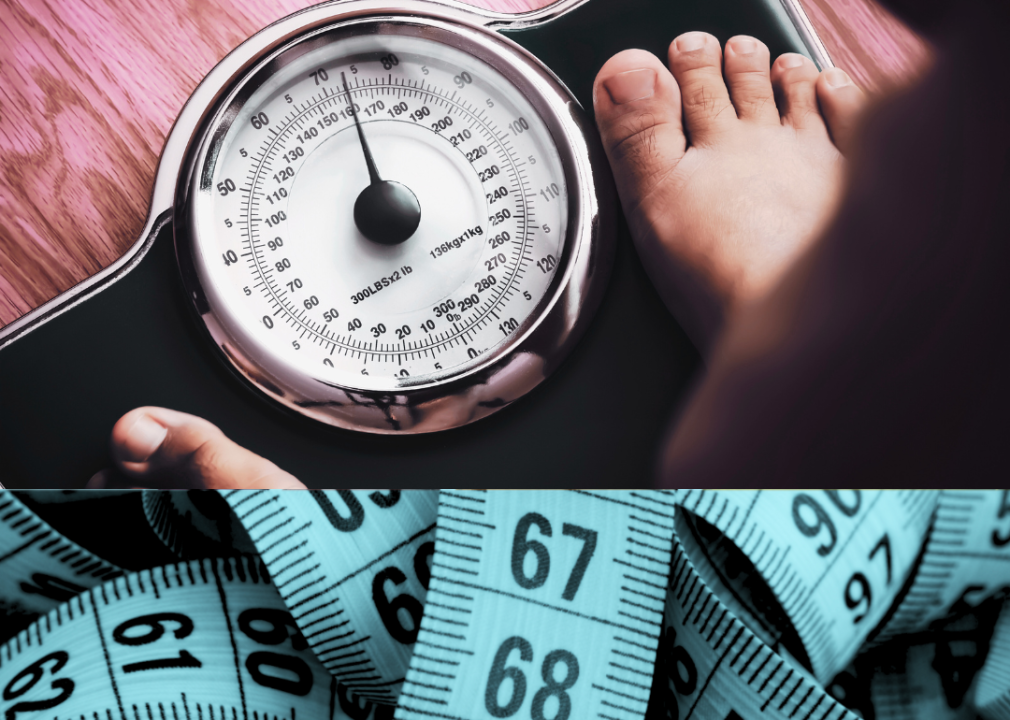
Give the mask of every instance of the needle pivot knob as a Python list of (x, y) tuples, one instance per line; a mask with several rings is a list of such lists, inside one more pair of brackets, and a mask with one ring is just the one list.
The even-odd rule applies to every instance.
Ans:
[(359, 195), (354, 206), (354, 221), (360, 232), (368, 239), (381, 244), (390, 245), (399, 244), (410, 238), (416, 230), (420, 222), (421, 210), (419, 203), (412, 191), (403, 184), (392, 181), (381, 181), (366, 187)]

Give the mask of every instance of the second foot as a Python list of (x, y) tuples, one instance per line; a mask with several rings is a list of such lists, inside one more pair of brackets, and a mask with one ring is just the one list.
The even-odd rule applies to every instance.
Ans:
[(834, 213), (843, 189), (846, 152), (850, 150), (856, 121), (866, 98), (841, 69), (818, 71), (812, 61), (798, 54), (784, 54), (771, 65), (768, 47), (754, 38), (739, 35), (726, 42), (725, 56), (715, 36), (694, 31), (678, 37), (669, 47), (668, 67), (648, 51), (627, 50), (611, 58), (598, 73), (594, 89), (596, 117), (629, 226), (643, 262), (665, 302), (704, 353), (734, 307), (763, 295), (821, 232)]

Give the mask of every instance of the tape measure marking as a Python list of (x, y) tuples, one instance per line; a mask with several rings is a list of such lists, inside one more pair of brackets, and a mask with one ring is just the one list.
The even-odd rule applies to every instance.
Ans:
[(985, 717), (991, 720), (1010, 720), (1010, 607), (1005, 599), (990, 644), (989, 656), (979, 676), (975, 694), (976, 705)]
[[(706, 557), (688, 529), (686, 517), (679, 516), (676, 523), (672, 568), (660, 654), (662, 662), (657, 666), (657, 684), (666, 701), (669, 717), (686, 720), (695, 716), (707, 718), (741, 718), (740, 713), (753, 709), (775, 718), (805, 720), (827, 720), (833, 717), (857, 720), (855, 716), (827, 695), (814, 681), (777, 654), (756, 636), (723, 604), (704, 580), (702, 572), (691, 559)], [(714, 570), (708, 567), (706, 575), (714, 576)]]
[[(825, 683), (838, 672), (885, 615), (890, 604), (879, 599), (894, 595), (912, 568), (928, 526), (936, 493), (899, 492), (859, 491), (788, 492), (686, 490), (679, 493), (677, 502), (718, 529), (746, 555), (772, 592), (798, 634), (816, 677)], [(855, 611), (855, 633), (837, 620), (837, 612)], [(850, 574), (852, 557), (861, 569)], [(872, 603), (873, 587), (877, 588), (878, 603)]]
[[(685, 546), (685, 551), (702, 580), (723, 605), (763, 643), (789, 662), (799, 672), (804, 673), (813, 684), (818, 684), (814, 677), (794, 655), (797, 651), (803, 654), (802, 645), (785, 614), (749, 560), (726, 538), (712, 526), (691, 513), (686, 512), (678, 516), (678, 527), (683, 526), (694, 541)], [(699, 557), (691, 556), (692, 550), (702, 553)], [(810, 662), (802, 655), (804, 661)]]
[(143, 495), (143, 509), (149, 524), (154, 532), (169, 549), (181, 559), (191, 559), (212, 556), (224, 556), (244, 554), (255, 555), (257, 551), (244, 528), (227, 503), (218, 493), (198, 490), (179, 491), (161, 490), (144, 490)]
[[(435, 491), (310, 491), (301, 493), (231, 491), (223, 494), (250, 536), (281, 595), (310, 645), (328, 670), (361, 697), (394, 705), (402, 685), (422, 614), (428, 575), (427, 557), (433, 550), (437, 495)], [(411, 616), (413, 626), (405, 626), (400, 615), (401, 608)], [(339, 537), (339, 553), (324, 552)]]
[(1010, 531), (1004, 540), (1001, 524), (1010, 518), (1010, 490), (964, 492), (966, 491), (941, 491), (933, 525), (926, 542), (921, 562), (913, 582), (877, 640), (883, 642), (901, 634), (908, 634), (923, 630), (932, 622), (954, 611), (965, 611), (998, 592), (1010, 590)]
[(647, 706), (653, 662), (665, 596), (673, 506), (660, 491), (601, 494), (583, 492), (489, 493), (457, 491), (440, 497), (431, 585), (418, 641), (395, 717), (399, 720), (436, 717), (451, 720), (520, 717), (563, 719), (596, 716), (606, 719), (641, 718)]
[(242, 558), (194, 561), (124, 576), (80, 594), (7, 643), (0, 652), (0, 671), (4, 680), (2, 707), (6, 720), (23, 720), (45, 709), (58, 718), (90, 717), (123, 720), (183, 718), (190, 720), (294, 720), (298, 717), (348, 719), (341, 708), (352, 707), (354, 720), (374, 715), (374, 709), (351, 701), (309, 649), (258, 561)]
[(86, 589), (108, 579), (122, 574), (122, 570), (62, 536), (12, 494), (8, 491), (0, 500), (0, 549), (10, 548), (0, 556), (0, 611), (27, 622), (35, 616), (49, 611)]
[[(936, 494), (846, 492), (834, 498), (812, 491), (729, 493), (585, 492), (504, 494), (461, 491), (428, 494), (427, 506), (438, 518), (385, 521), (408, 506), (400, 495), (342, 491), (316, 496), (275, 493), (261, 491), (233, 497), (244, 522), (274, 565), (217, 560), (147, 570), (81, 594), (10, 640), (0, 653), (0, 713), (12, 720), (52, 708), (56, 718), (106, 720), (294, 720), (296, 716), (383, 720), (412, 718), (544, 720), (640, 720), (648, 702), (656, 647), (661, 650), (651, 696), (667, 698), (675, 718), (835, 720), (854, 720), (778, 642), (781, 624), (755, 613), (754, 597), (734, 595), (733, 578), (709, 547), (712, 534), (669, 502), (683, 495), (761, 571), (777, 584), (776, 602), (810, 621), (815, 604), (822, 620), (865, 633), (871, 606), (890, 608), (881, 622), (890, 622), (899, 586), (933, 592), (939, 581), (956, 600), (930, 612), (963, 611), (1010, 583), (1007, 493), (947, 493), (927, 544), (922, 537)], [(877, 671), (867, 685), (879, 720), (911, 719), (914, 712), (940, 720), (967, 720), (970, 706), (946, 707), (955, 693), (959, 704), (977, 670), (975, 703), (988, 720), (1010, 720), (1010, 624), (1004, 607), (988, 659), (982, 649), (969, 659), (963, 647), (993, 626), (974, 625), (970, 614), (946, 622), (935, 648), (914, 635), (901, 675)], [(351, 632), (358, 644), (334, 651), (350, 675), (368, 684), (375, 646), (362, 647), (377, 634), (413, 655), (400, 709), (378, 705), (336, 683), (308, 649), (311, 641)], [(51, 551), (62, 540), (0, 498), (0, 561), (5, 568), (44, 545)], [(271, 573), (298, 603), (328, 587), (343, 605), (308, 615), (313, 602), (302, 603), (294, 617), (269, 583)], [(95, 561), (74, 545), (59, 550), (64, 569), (88, 570)], [(363, 541), (372, 521), (382, 518), (382, 531)], [(416, 643), (391, 640), (416, 628)], [(904, 566), (917, 572), (905, 585), (900, 578)], [(0, 572), (1, 597), (12, 583)], [(149, 638), (135, 647), (123, 639)], [(389, 701), (373, 687), (370, 698)]]

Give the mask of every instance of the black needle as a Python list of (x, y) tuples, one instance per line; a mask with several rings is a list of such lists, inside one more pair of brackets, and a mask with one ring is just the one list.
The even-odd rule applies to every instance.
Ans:
[(386, 245), (398, 244), (410, 238), (420, 224), (421, 208), (413, 192), (401, 183), (381, 180), (351, 98), (345, 75), (341, 71), (341, 76), (348, 103), (348, 111), (352, 114), (370, 177), (370, 184), (359, 193), (354, 206), (354, 220), (360, 232), (369, 240)]

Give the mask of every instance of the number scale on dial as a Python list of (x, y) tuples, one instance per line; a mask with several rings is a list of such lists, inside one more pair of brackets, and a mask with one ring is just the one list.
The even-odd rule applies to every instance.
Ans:
[[(326, 377), (323, 365), (357, 373), (399, 377), (431, 375), (470, 364), (509, 341), (542, 301), (562, 260), (568, 209), (564, 173), (546, 127), (531, 106), (497, 72), (458, 52), (430, 42), (400, 37), (397, 53), (369, 45), (365, 51), (351, 52), (366, 41), (356, 38), (354, 47), (311, 52), (253, 94), (238, 113), (225, 140), (214, 173), (214, 221), (220, 240), (210, 255), (224, 260), (211, 268), (224, 271), (226, 301), (238, 307), (258, 342)], [(416, 233), (400, 245), (382, 246), (365, 239), (354, 225), (354, 198), (370, 181), (355, 127), (357, 114), (381, 177), (407, 186), (421, 205), (421, 220)]]
[[(350, 324), (346, 335), (327, 330), (329, 325), (309, 319), (306, 308), (291, 307), (290, 299), (295, 293), (286, 291), (280, 273), (292, 267), (283, 261), (272, 270), (263, 248), (274, 250), (262, 239), (270, 234), (256, 231), (259, 223), (283, 227), (284, 217), (279, 213), (267, 216), (272, 208), (263, 208), (259, 201), (273, 162), (279, 157), (286, 159), (284, 139), (301, 137), (296, 131), (307, 127), (318, 114), (318, 123), (332, 124), (333, 111), (326, 115), (328, 107), (344, 105), (339, 117), (349, 123), (350, 117), (343, 94), (326, 90), (283, 119), (280, 131), (271, 128), (271, 141), (253, 157), (255, 168), (250, 171), (243, 198), (247, 208), (240, 217), (246, 225), (243, 235), (247, 238), (249, 267), (263, 278), (257, 285), (270, 294), (275, 308), (285, 308), (287, 323), (309, 329), (320, 344), (330, 344), (330, 349), (358, 358), (388, 356), (413, 359), (439, 353), (444, 345), (454, 345), (475, 336), (476, 332), (492, 320), (501, 320), (495, 308), (518, 292), (513, 284), (520, 280), (531, 257), (525, 250), (530, 234), (525, 229), (527, 217), (533, 218), (533, 203), (528, 180), (514, 151), (509, 149), (507, 137), (488, 123), (485, 112), (464, 102), (445, 97), (435, 88), (382, 82), (380, 77), (375, 84), (353, 87), (351, 94), (378, 100), (364, 106), (364, 112), (379, 113), (387, 107), (381, 98), (415, 98), (424, 103), (420, 109), (440, 108), (446, 116), (430, 126), (435, 133), (454, 125), (453, 116), (465, 121), (489, 143), (495, 143), (499, 161), (508, 167), (509, 188), (499, 186), (485, 196), (491, 202), (512, 195), (516, 196), (510, 215), (516, 229), (507, 261), (501, 253), (494, 253), (484, 262), (489, 271), (502, 267), (509, 280), (500, 282), (494, 274), (473, 284), (477, 291), (492, 290), (470, 317), (441, 332), (429, 331), (425, 340), (400, 342), (387, 344), (353, 337)], [(478, 225), (428, 252), (436, 260), (466, 240), (484, 235), (482, 227)], [(351, 304), (357, 305), (373, 294), (374, 284), (350, 297)], [(448, 136), (454, 147), (474, 136), (469, 130)], [(414, 271), (406, 266), (395, 271), (389, 279), (394, 283)], [(479, 174), (499, 172), (499, 165), (493, 164)], [(295, 172), (289, 164), (290, 175), (274, 174), (274, 178), (293, 178)], [(481, 153), (487, 146), (478, 145), (467, 157)], [(404, 108), (403, 115), (410, 106), (399, 101), (393, 108)], [(443, 317), (448, 311), (435, 308), (436, 317)], [(281, 197), (287, 198), (287, 191), (281, 186)], [(319, 145), (314, 136), (307, 144)], [(389, 122), (380, 117), (370, 122)], [(319, 305), (310, 298), (308, 307)], [(278, 222), (267, 222), (277, 216)]]

